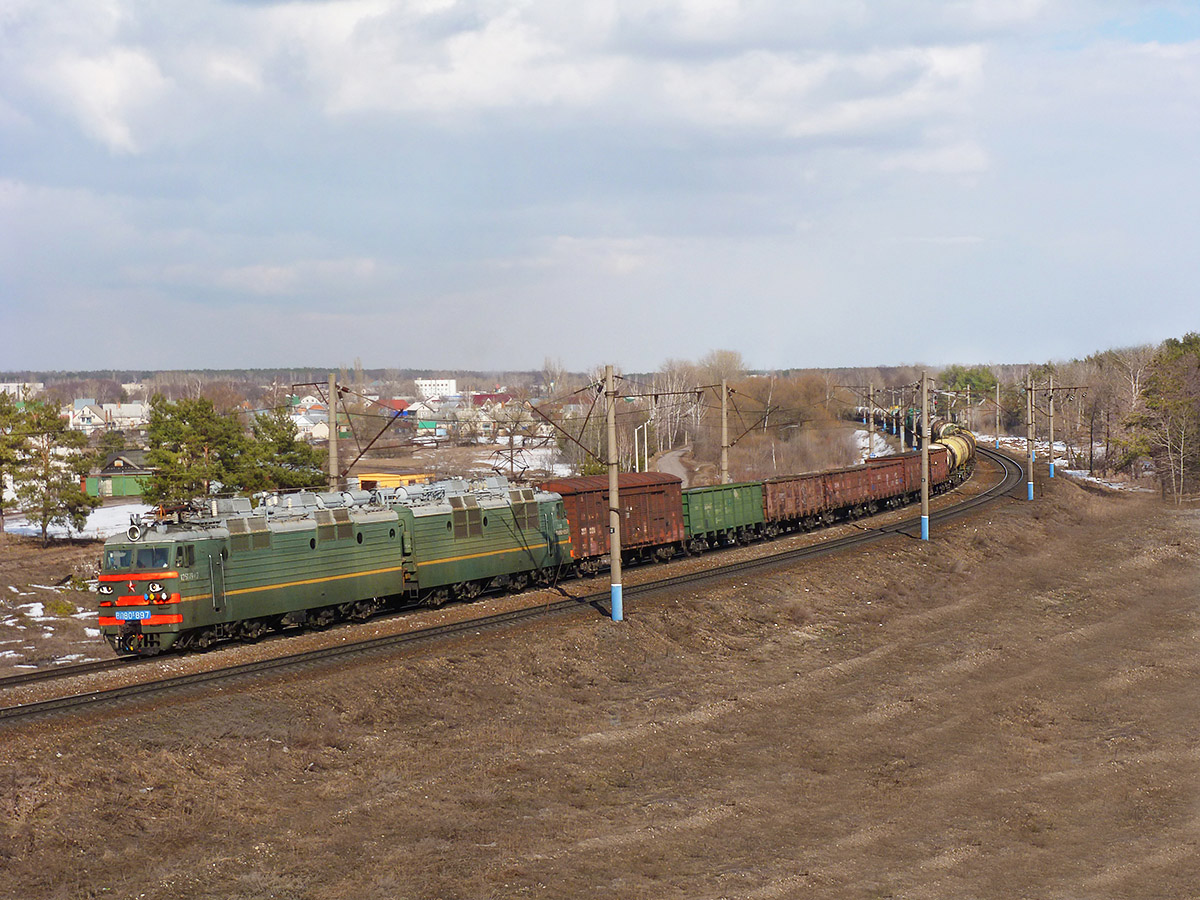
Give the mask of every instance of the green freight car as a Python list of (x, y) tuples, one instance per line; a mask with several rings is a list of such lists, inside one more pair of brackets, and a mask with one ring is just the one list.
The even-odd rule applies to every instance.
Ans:
[(375, 492), (303, 493), (271, 497), (253, 511), (248, 500), (211, 500), (153, 521), (132, 524), (126, 534), (106, 541), (99, 581), (101, 630), (119, 654), (149, 654), (171, 649), (203, 648), (228, 639), (254, 640), (270, 631), (307, 623), (323, 626), (342, 619), (364, 619), (387, 604), (406, 602), (437, 604), (453, 597), (468, 599), (486, 590), (522, 587), (531, 580), (550, 581), (569, 552), (566, 521), (558, 495), (511, 488), (502, 478), (470, 484), (462, 480)]
[(686, 537), (684, 548), (690, 553), (698, 553), (716, 546), (748, 542), (762, 535), (764, 520), (763, 483), (749, 482), (744, 483), (716, 485), (685, 490), (682, 495), (684, 524)]

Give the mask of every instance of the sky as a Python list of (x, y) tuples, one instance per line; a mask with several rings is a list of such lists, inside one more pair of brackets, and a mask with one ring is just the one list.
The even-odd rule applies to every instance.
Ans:
[(61, 0), (0, 0), (0, 371), (348, 366), (474, 370), (538, 370), (548, 358), (578, 372), (609, 363), (634, 372), (724, 349), (738, 351), (752, 369), (1042, 361), (1175, 337), (1200, 328), (1200, 3), (1120, 0), (344, 0), (340, 2)]

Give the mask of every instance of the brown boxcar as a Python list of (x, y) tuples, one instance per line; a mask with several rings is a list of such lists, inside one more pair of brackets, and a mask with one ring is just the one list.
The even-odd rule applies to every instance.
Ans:
[(798, 475), (777, 477), (764, 481), (764, 516), (768, 523), (789, 523), (817, 517), (826, 509), (825, 484), (823, 473), (810, 473)]
[(947, 447), (941, 444), (929, 444), (929, 476), (931, 488), (941, 484), (949, 478), (950, 457)]
[(909, 451), (901, 456), (904, 468), (904, 487), (906, 495), (919, 492), (921, 488), (921, 455), (919, 451)]
[(826, 488), (826, 502), (831, 509), (853, 509), (871, 501), (871, 481), (868, 469), (864, 466), (854, 466), (824, 472)]
[[(621, 473), (618, 486), (622, 526), (622, 557), (646, 556), (646, 551), (662, 549), (664, 557), (685, 539), (682, 512), (681, 480), (675, 476), (657, 473)], [(573, 478), (554, 479), (541, 483), (540, 489), (561, 494), (571, 531), (572, 557), (583, 571), (595, 571), (597, 559), (610, 553), (608, 476), (584, 476)]]
[(881, 502), (905, 493), (905, 463), (901, 457), (894, 455), (874, 458), (867, 460), (867, 467), (870, 473), (870, 492), (872, 500)]

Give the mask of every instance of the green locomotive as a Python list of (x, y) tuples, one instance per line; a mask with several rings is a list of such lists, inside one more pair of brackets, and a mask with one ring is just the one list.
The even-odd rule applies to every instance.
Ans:
[(321, 627), (343, 619), (364, 619), (391, 602), (439, 604), (450, 599), (470, 599), (487, 590), (523, 587), (532, 581), (550, 582), (570, 555), (568, 524), (558, 495), (510, 485), (497, 476), (472, 483), (457, 479), (416, 487), (367, 492), (302, 493), (267, 497), (255, 510), (246, 498), (212, 499), (132, 525), (126, 534), (106, 540), (99, 579), (101, 632), (120, 655), (146, 655), (173, 649), (204, 648), (228, 639), (254, 640), (273, 630), (306, 623)]

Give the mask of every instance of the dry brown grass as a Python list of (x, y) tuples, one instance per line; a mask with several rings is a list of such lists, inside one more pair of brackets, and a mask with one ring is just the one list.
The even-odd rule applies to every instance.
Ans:
[(195, 898), (505, 897), (1070, 896), (1192, 896), (1200, 884), (1189, 841), (1194, 839), (1191, 800), (1200, 788), (1194, 757), (1194, 611), (1200, 543), (1193, 519), (1138, 501), (1105, 501), (1059, 483), (1037, 505), (1011, 501), (973, 519), (938, 528), (928, 545), (902, 539), (751, 580), (630, 604), (625, 624), (587, 618), (456, 640), (435, 650), (125, 708), (113, 713), (0, 733), (6, 752), (0, 763), (0, 896)]

